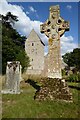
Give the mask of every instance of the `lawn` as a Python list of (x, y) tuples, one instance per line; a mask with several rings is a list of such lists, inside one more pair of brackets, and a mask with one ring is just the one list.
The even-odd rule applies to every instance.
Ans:
[(72, 92), (73, 96), (73, 103), (69, 103), (60, 101), (47, 101), (39, 102), (35, 100), (34, 101), (34, 96), (36, 91), (37, 90), (30, 85), (30, 84), (22, 82), (21, 85), (21, 89), (24, 91), (20, 94), (16, 95), (8, 94), (2, 95), (2, 117), (5, 118), (77, 118), (79, 117), (78, 113), (79, 115), (79, 102), (80, 98), (79, 93), (80, 95), (80, 90), (78, 90), (75, 88), (70, 88)]

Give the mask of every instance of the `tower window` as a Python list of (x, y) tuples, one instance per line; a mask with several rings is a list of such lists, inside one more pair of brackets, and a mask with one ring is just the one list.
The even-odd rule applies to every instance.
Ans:
[(32, 43), (32, 46), (34, 46), (34, 43)]
[(33, 62), (33, 59), (32, 60)]

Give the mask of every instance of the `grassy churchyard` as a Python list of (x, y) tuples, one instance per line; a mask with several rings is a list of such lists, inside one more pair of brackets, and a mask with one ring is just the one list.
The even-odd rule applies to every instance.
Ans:
[[(48, 78), (41, 79), (41, 76), (36, 76), (24, 74), (22, 74), (23, 81), (20, 82), (20, 86), (21, 92), (20, 94), (1, 94), (0, 97), (0, 104), (2, 102), (2, 110), (0, 108), (0, 113), (2, 112), (2, 118), (16, 118), (75, 118), (75, 120), (80, 117), (79, 115), (80, 109), (79, 111), (80, 93), (80, 85), (77, 83), (80, 83), (80, 49), (76, 48), (78, 43), (78, 37), (77, 33), (78, 27), (75, 23), (77, 23), (78, 11), (79, 6), (77, 2), (72, 4), (68, 5), (68, 3), (58, 3), (58, 5), (53, 4), (55, 3), (48, 2), (44, 2), (38, 5), (37, 2), (33, 3), (33, 2), (28, 3), (28, 2), (24, 3), (20, 2), (14, 4), (14, 3), (9, 2), (9, 3), (5, 0), (4, 1), (6, 2), (0, 2), (4, 7), (3, 12), (0, 9), (0, 20), (2, 27), (2, 40), (2, 75), (7, 74), (7, 82), (9, 91), (7, 92), (18, 92), (19, 84), (19, 79), (21, 79), (21, 65), (22, 67), (22, 73), (27, 68), (31, 66), (31, 71), (35, 72), (35, 70), (40, 70), (37, 72), (40, 72), (44, 74), (48, 71), (48, 76), (52, 77), (52, 78), (50, 78), (52, 81), (47, 80)], [(63, 57), (63, 60), (66, 64), (63, 65), (63, 69), (65, 68), (68, 70), (63, 70), (63, 75), (64, 73), (65, 77), (67, 72), (71, 73), (73, 69), (73, 75), (72, 73), (69, 77), (67, 82), (73, 97), (73, 102), (54, 100), (51, 99), (57, 98), (61, 99), (62, 97), (67, 99), (67, 100), (71, 100), (70, 97), (71, 97), (67, 88), (67, 86), (64, 81), (59, 80), (58, 78), (60, 78), (61, 74), (60, 72), (62, 68), (61, 62)], [(45, 99), (45, 96), (50, 96), (51, 100), (40, 101), (33, 99), (35, 98), (35, 94), (38, 90), (42, 90)], [(5, 76), (0, 76), (0, 88), (2, 87), (4, 90), (6, 81)], [(65, 32), (69, 31), (69, 27), (71, 29), (70, 33), (63, 36), (63, 39), (60, 40), (60, 38)], [(53, 79), (53, 76), (58, 79), (57, 82)], [(46, 85), (42, 86), (42, 82), (47, 83)], [(48, 53), (44, 58), (44, 53), (45, 53), (48, 52)], [(49, 40), (47, 40), (45, 36), (47, 36)], [(62, 18), (60, 14), (60, 12), (62, 14)], [(68, 22), (66, 16), (68, 16)], [(43, 49), (45, 45), (46, 49)], [(69, 12), (72, 10), (74, 12)], [(45, 17), (49, 16), (47, 19)], [(31, 32), (31, 29), (35, 29), (33, 30)], [(66, 53), (66, 52), (70, 52), (71, 53)], [(39, 36), (38, 38), (38, 34), (39, 32)], [(42, 32), (44, 36), (42, 36)], [(60, 41), (62, 41), (61, 45)], [(70, 69), (67, 67), (71, 67)], [(44, 88), (46, 89), (42, 89), (42, 87)], [(39, 97), (40, 97), (42, 93), (41, 93)], [(62, 50), (59, 49), (61, 48)], [(72, 51), (73, 48), (73, 53)], [(59, 52), (62, 51), (64, 52)], [(54, 97), (57, 96), (59, 97)], [(40, 88), (41, 85), (41, 89)]]
[[(60, 101), (43, 101), (41, 102), (34, 100), (34, 96), (36, 91), (36, 89), (28, 83), (25, 83), (25, 80), (28, 80), (28, 76), (27, 78), (26, 75), (23, 75), (24, 81), (21, 82), (20, 86), (23, 91), (21, 94), (14, 95), (10, 94), (3, 94), (2, 97), (2, 118), (75, 118), (79, 117), (79, 102), (80, 98), (79, 93), (80, 95), (80, 90), (76, 89), (77, 88), (77, 84), (78, 83), (67, 83), (71, 86), (76, 86), (76, 87), (72, 87), (72, 89), (70, 86), (70, 89), (73, 95), (73, 103), (64, 102)], [(41, 79), (40, 78), (35, 76), (30, 76), (29, 79), (34, 80), (35, 80), (36, 85), (40, 85), (41, 84), (37, 81)], [(2, 78), (3, 82), (3, 87), (5, 82), (5, 77)]]

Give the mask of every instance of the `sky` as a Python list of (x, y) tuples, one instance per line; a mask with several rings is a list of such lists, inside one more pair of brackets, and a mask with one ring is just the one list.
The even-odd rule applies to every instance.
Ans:
[(61, 42), (61, 54), (63, 55), (67, 52), (71, 52), (73, 49), (78, 47), (78, 3), (76, 2), (8, 2), (5, 0), (3, 0), (0, 4), (0, 14), (6, 15), (7, 12), (10, 12), (15, 15), (19, 17), (18, 18), (19, 21), (15, 23), (14, 27), (21, 35), (25, 35), (27, 38), (30, 33), (32, 29), (34, 29), (41, 39), (45, 44), (45, 54), (47, 54), (48, 50), (48, 39), (45, 35), (40, 33), (40, 24), (44, 23), (48, 18), (49, 16), (49, 7), (55, 5), (59, 5), (60, 7), (60, 14), (63, 19), (64, 17), (64, 20), (70, 21), (70, 30), (66, 32), (65, 33), (61, 38), (60, 40)]

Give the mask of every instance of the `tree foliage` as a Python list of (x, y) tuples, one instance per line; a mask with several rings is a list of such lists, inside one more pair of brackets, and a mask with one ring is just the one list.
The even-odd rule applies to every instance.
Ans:
[(74, 52), (67, 53), (63, 56), (62, 56), (65, 63), (68, 64), (69, 67), (73, 67), (77, 68), (78, 71), (80, 71), (80, 48), (77, 48), (72, 51)]
[(29, 65), (29, 58), (25, 52), (24, 47), (25, 40), (26, 38), (25, 36), (21, 36), (13, 27), (14, 24), (16, 24), (14, 23), (18, 21), (17, 17), (13, 15), (12, 15), (10, 12), (6, 14), (6, 16), (2, 16), (4, 15), (0, 16), (2, 17), (1, 23), (2, 21), (2, 73), (5, 74), (6, 69), (6, 65), (7, 61), (20, 61), (20, 62), (22, 66), (22, 70), (23, 72), (25, 68), (26, 69)]
[(16, 16), (12, 14), (10, 13), (12, 12), (9, 12), (5, 15), (7, 16), (0, 15), (2, 19), (2, 23), (5, 24), (6, 27), (11, 27), (12, 29), (12, 25), (16, 24), (14, 23), (18, 21), (17, 16)]

